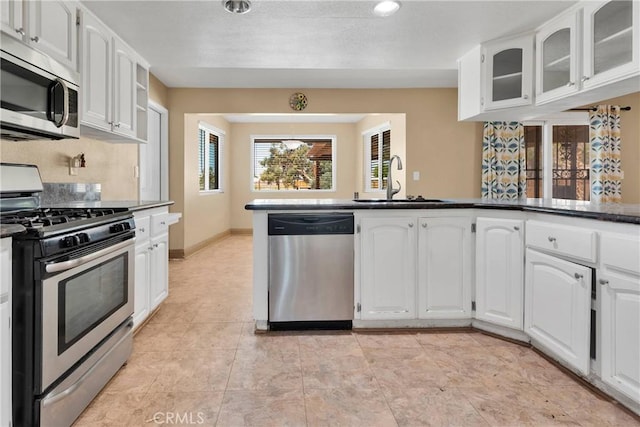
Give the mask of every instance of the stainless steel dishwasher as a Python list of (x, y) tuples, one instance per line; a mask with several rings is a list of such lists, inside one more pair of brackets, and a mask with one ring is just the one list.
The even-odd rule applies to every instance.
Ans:
[(271, 329), (319, 328), (324, 329), (350, 329), (353, 317), (354, 263), (354, 219), (352, 214), (336, 213), (325, 213), (321, 214), (269, 214), (268, 219), (269, 249), (269, 321)]

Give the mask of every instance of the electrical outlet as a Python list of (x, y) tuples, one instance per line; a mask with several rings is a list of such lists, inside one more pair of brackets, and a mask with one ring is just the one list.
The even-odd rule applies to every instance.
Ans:
[(419, 181), (420, 179), (420, 172), (418, 171), (413, 171), (413, 180), (415, 181)]
[(134, 167), (134, 178), (139, 178), (139, 167), (140, 166), (136, 165)]

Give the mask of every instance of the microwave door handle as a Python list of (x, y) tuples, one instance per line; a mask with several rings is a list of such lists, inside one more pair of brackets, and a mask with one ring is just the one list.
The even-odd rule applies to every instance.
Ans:
[(85, 256), (70, 260), (57, 263), (46, 264), (45, 271), (48, 273), (55, 273), (65, 271), (82, 265), (101, 257), (117, 251), (128, 246), (132, 246), (135, 242), (135, 238), (133, 238), (101, 250), (95, 252)]
[[(55, 126), (59, 128), (63, 126), (68, 122), (69, 116), (69, 92), (68, 87), (65, 81), (57, 77), (54, 82), (50, 87), (50, 91), (51, 95), (50, 98), (50, 102), (48, 114), (48, 118), (53, 122)], [(60, 121), (55, 121), (55, 90), (59, 85), (63, 91), (63, 107), (62, 116)]]

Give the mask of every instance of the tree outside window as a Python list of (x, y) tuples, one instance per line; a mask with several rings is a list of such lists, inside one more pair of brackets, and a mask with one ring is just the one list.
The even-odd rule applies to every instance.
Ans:
[(253, 187), (255, 191), (311, 190), (331, 190), (333, 186), (333, 139), (285, 139), (265, 138), (263, 139), (254, 139), (254, 183)]

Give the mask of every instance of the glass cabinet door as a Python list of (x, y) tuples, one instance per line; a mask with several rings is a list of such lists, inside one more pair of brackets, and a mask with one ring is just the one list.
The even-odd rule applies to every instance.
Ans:
[(585, 32), (584, 37), (585, 57), (583, 83), (585, 87), (592, 86), (622, 77), (629, 73), (638, 74), (640, 50), (639, 41), (640, 2), (628, 0), (617, 0), (607, 2), (593, 3), (589, 2), (585, 7), (584, 12)]
[(577, 42), (576, 31), (578, 14), (572, 13), (551, 21), (539, 30), (536, 36), (536, 103), (540, 104), (577, 91), (576, 79), (577, 61)]
[(489, 43), (483, 46), (484, 89), (483, 106), (487, 110), (517, 106), (530, 105), (533, 79), (533, 35), (520, 37)]

